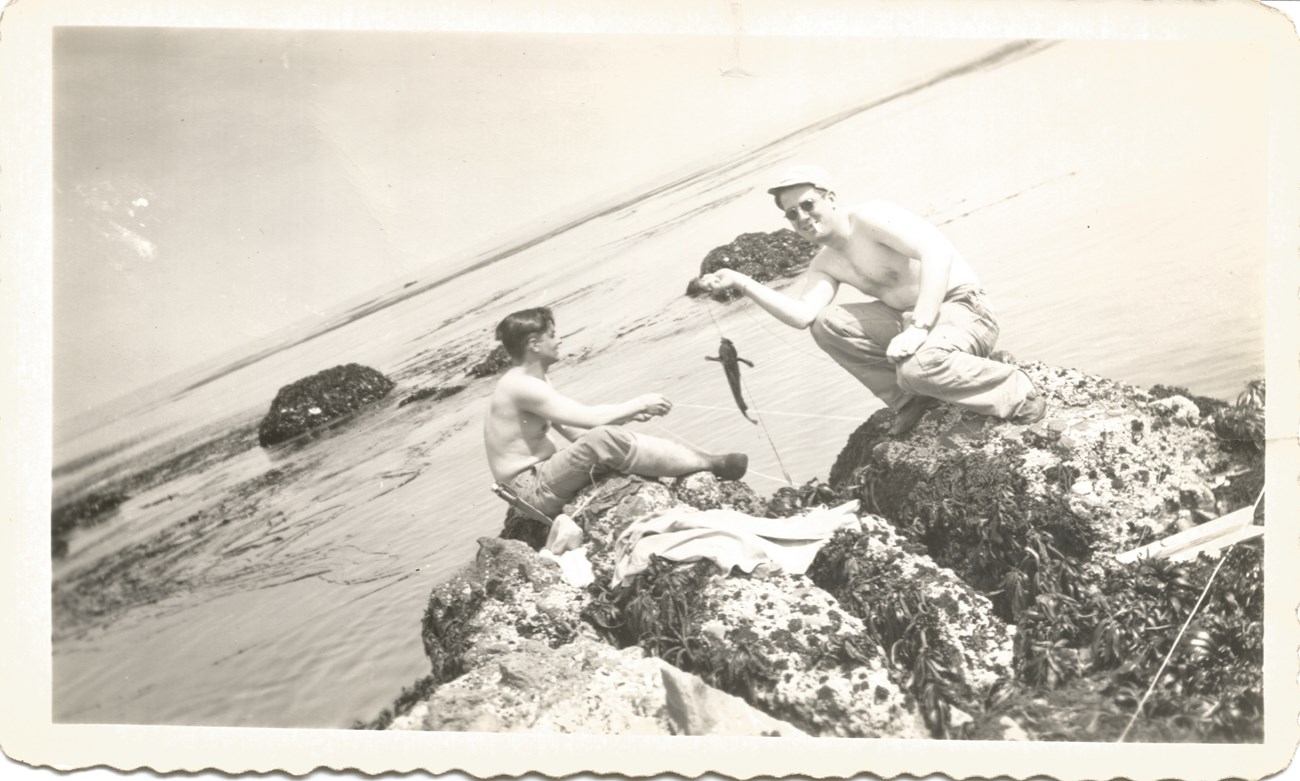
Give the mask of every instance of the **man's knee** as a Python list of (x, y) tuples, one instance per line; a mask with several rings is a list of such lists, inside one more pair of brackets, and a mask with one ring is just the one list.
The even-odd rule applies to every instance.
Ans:
[(623, 427), (604, 425), (590, 429), (581, 439), (584, 445), (591, 448), (596, 463), (615, 469), (621, 469), (630, 459), (635, 449), (635, 435)]
[(842, 313), (837, 306), (826, 306), (814, 318), (809, 327), (811, 335), (815, 343), (824, 349), (829, 345), (843, 341), (845, 335), (841, 321)]
[(926, 385), (942, 380), (950, 365), (953, 351), (950, 347), (924, 346), (917, 352), (897, 365), (897, 374), (899, 386), (910, 392), (922, 391)]

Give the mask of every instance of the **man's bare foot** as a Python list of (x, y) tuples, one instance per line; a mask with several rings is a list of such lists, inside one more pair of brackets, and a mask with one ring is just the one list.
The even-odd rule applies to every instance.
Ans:
[(911, 430), (923, 416), (925, 412), (937, 403), (936, 399), (923, 396), (915, 396), (895, 411), (895, 417), (888, 432), (892, 436), (899, 436)]
[(741, 453), (732, 453), (717, 457), (710, 471), (717, 477), (727, 480), (739, 480), (747, 473), (748, 455)]

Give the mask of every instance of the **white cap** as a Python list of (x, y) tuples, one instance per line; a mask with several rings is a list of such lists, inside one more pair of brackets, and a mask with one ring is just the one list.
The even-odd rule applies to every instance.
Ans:
[(778, 183), (767, 189), (768, 193), (774, 195), (779, 191), (786, 188), (805, 184), (826, 191), (833, 191), (832, 179), (828, 172), (820, 167), (813, 165), (799, 165), (786, 170), (782, 175)]

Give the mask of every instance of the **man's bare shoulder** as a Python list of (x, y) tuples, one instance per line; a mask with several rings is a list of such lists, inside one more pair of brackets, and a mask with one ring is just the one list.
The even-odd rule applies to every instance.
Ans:
[(549, 386), (546, 381), (529, 375), (521, 366), (515, 366), (506, 370), (497, 381), (493, 394), (499, 397), (512, 398), (535, 395)]
[(832, 262), (837, 253), (827, 247), (819, 247), (810, 262), (805, 275), (819, 274), (830, 275), (833, 268)]
[(858, 224), (869, 228), (880, 227), (887, 227), (905, 219), (915, 217), (913, 213), (894, 202), (882, 199), (872, 199), (853, 206), (849, 211), (851, 218)]

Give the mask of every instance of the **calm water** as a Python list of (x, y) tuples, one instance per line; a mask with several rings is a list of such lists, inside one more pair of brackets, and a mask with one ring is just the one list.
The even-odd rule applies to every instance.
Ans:
[[(168, 566), (182, 586), (160, 601), (127, 609), (98, 625), (68, 627), (55, 616), (54, 717), (62, 721), (332, 727), (371, 717), (426, 669), (418, 627), (429, 589), (473, 556), (477, 537), (497, 534), (504, 509), (489, 492), (479, 426), (490, 379), (442, 402), (395, 406), (413, 388), (459, 379), (430, 373), (427, 368), (452, 345), (487, 350), (492, 326), (508, 310), (553, 304), (568, 360), (553, 371), (555, 385), (584, 401), (620, 400), (651, 389), (665, 392), (679, 405), (666, 420), (637, 428), (704, 447), (751, 452), (751, 486), (766, 494), (779, 486), (782, 469), (766, 437), (736, 412), (719, 366), (704, 361), (725, 333), (757, 367), (746, 373), (751, 398), (794, 481), (826, 476), (847, 435), (879, 404), (817, 350), (805, 332), (789, 330), (746, 303), (727, 306), (688, 301), (681, 294), (705, 252), (741, 233), (782, 227), (761, 184), (792, 159), (820, 161), (839, 173), (843, 200), (887, 196), (940, 222), (982, 277), (1002, 316), (1002, 347), (1021, 357), (1065, 364), (1141, 385), (1168, 383), (1228, 399), (1263, 371), (1264, 143), (1240, 143), (1262, 126), (1264, 99), (1254, 84), (1229, 83), (1194, 49), (1174, 46), (1151, 59), (1151, 47), (1071, 43), (1048, 47), (999, 68), (955, 78), (764, 149), (710, 174), (596, 219), (498, 262), (158, 404), (117, 417), (57, 446), (59, 464), (133, 440), (136, 444), (94, 468), (123, 464), (151, 447), (178, 453), (203, 433), (256, 421), (280, 385), (351, 360), (381, 369), (400, 383), (389, 402), (295, 453), (271, 455), (255, 448), (131, 498), (112, 522), (73, 537), (70, 557), (55, 564), (56, 580), (207, 509), (228, 514), (229, 523), (192, 544)], [(88, 483), (99, 472), (61, 474), (56, 491)], [(283, 479), (235, 490), (275, 469)], [(1102, 63), (1111, 77), (1081, 78)]]

